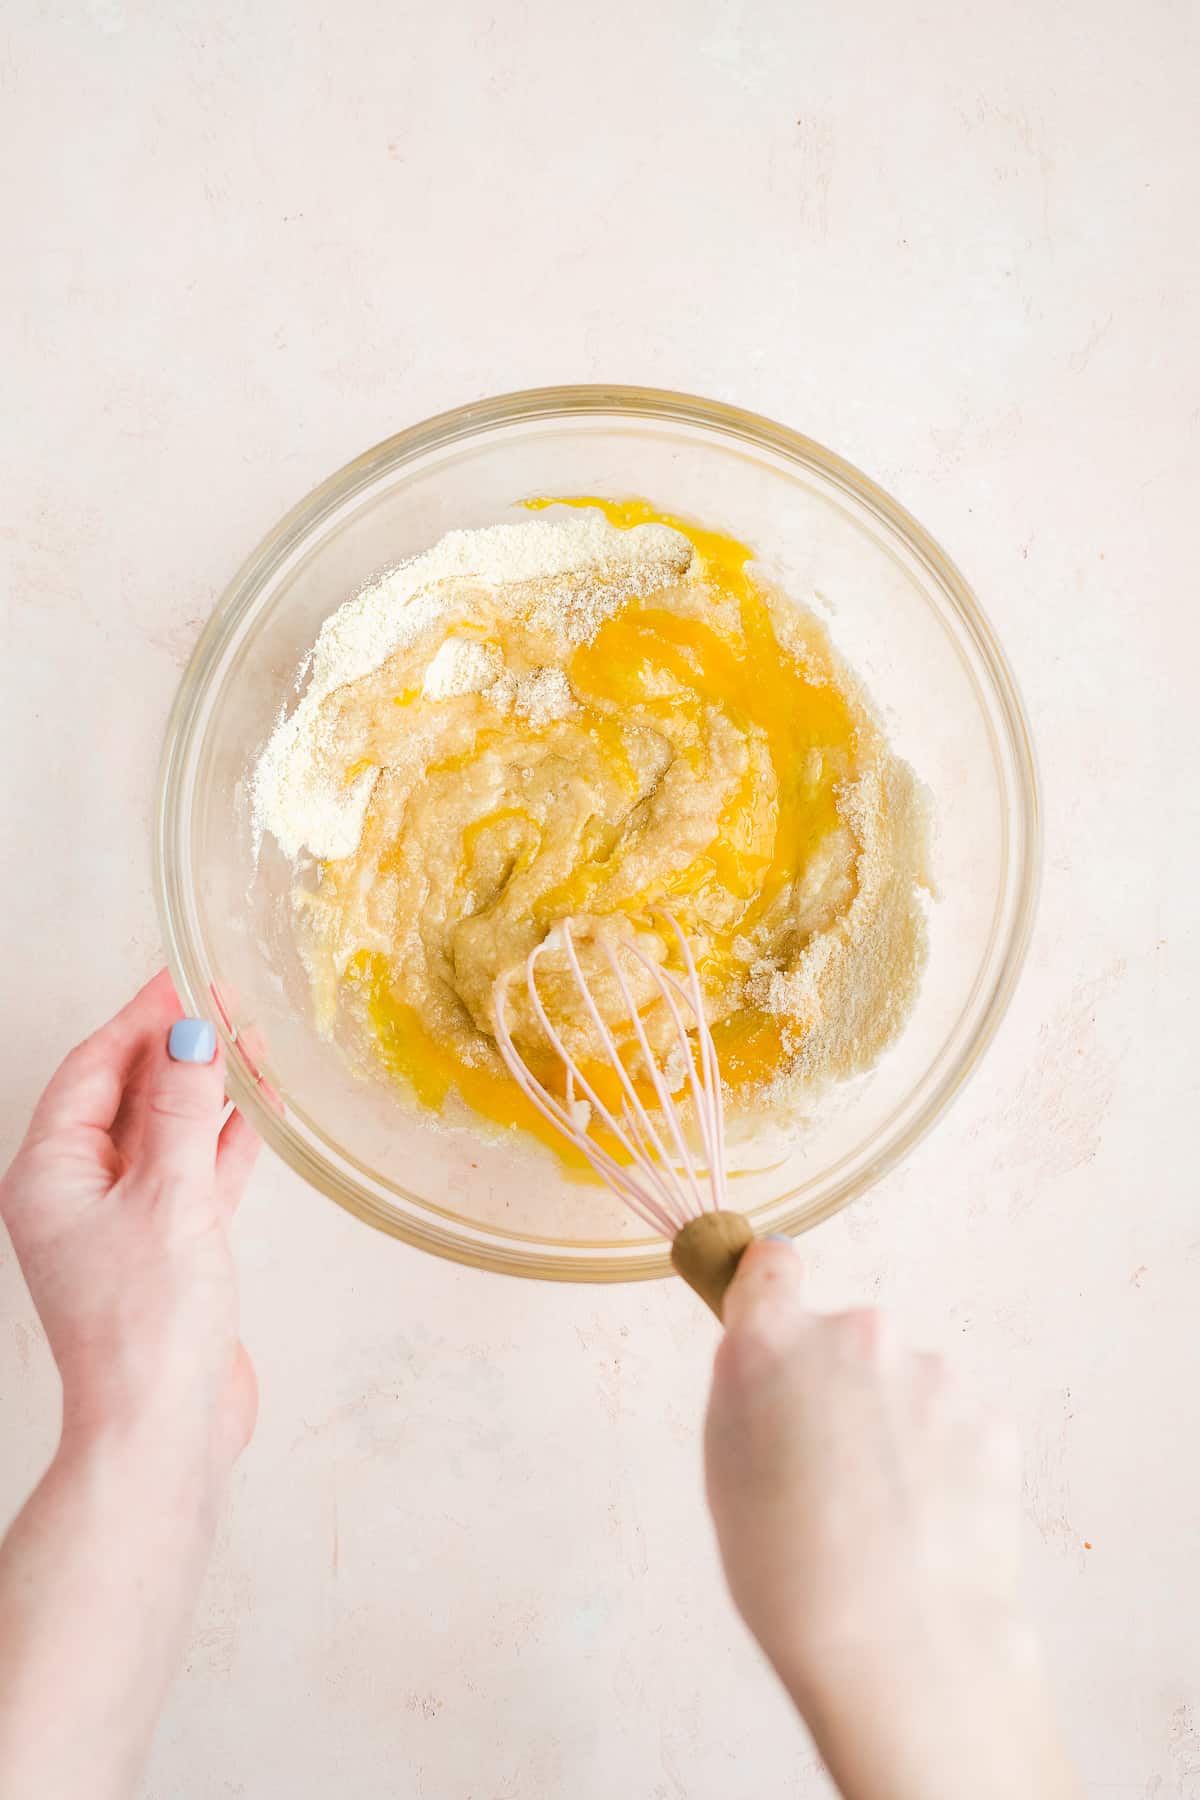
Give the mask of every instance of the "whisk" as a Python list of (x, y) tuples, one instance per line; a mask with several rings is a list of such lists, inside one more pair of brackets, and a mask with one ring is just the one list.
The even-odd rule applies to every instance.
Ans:
[[(671, 1052), (661, 1059), (653, 1052), (642, 1014), (616, 949), (600, 934), (594, 940), (614, 978), (657, 1105), (646, 1105), (610, 1028), (606, 1025), (583, 969), (569, 923), (561, 921), (524, 962), (525, 988), (533, 1016), (566, 1074), (562, 1098), (550, 1091), (513, 1042), (508, 1015), (512, 976), (499, 978), (493, 993), (496, 1040), (509, 1072), (532, 1104), (586, 1160), (598, 1177), (644, 1222), (670, 1242), (673, 1267), (721, 1318), (724, 1296), (753, 1233), (745, 1217), (727, 1206), (727, 1175), (721, 1083), (715, 1046), (705, 1015), (699, 976), (687, 939), (672, 913), (661, 913), (679, 948), (683, 977), (665, 969), (636, 944), (622, 942), (618, 948), (645, 969), (670, 1021)], [(619, 1085), (619, 1114), (603, 1100), (549, 1016), (537, 983), (538, 961), (549, 951), (561, 950), (587, 1016)], [(679, 1104), (683, 1096), (690, 1096), (698, 1147), (690, 1143)], [(674, 1093), (666, 1071), (678, 1057), (687, 1076)], [(597, 1120), (614, 1149), (588, 1129)]]

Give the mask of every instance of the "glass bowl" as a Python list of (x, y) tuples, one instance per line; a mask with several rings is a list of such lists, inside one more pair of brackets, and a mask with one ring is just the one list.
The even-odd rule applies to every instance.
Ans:
[(890, 1169), (939, 1118), (980, 1058), (1009, 1000), (1026, 945), (1035, 900), (1039, 834), (1036, 776), (1027, 723), (1003, 652), (963, 577), (917, 523), (864, 475), (812, 441), (756, 415), (681, 394), (597, 385), (525, 391), (458, 409), (398, 434), (336, 473), (279, 523), (237, 574), (198, 641), (170, 717), (162, 765), (156, 836), (157, 885), (168, 958), (182, 1000), (192, 1012), (215, 1014), (228, 1053), (228, 1089), (273, 1148), (301, 1175), (366, 1222), (431, 1252), (497, 1271), (566, 1280), (632, 1279), (667, 1273), (667, 1250), (602, 1189), (570, 1178), (549, 1152), (516, 1137), (489, 1143), (467, 1131), (441, 1129), (378, 1083), (358, 1078), (312, 1027), (308, 986), (291, 938), (287, 865), (269, 840), (256, 861), (246, 779), (281, 709), (295, 705), (299, 667), (323, 620), (371, 576), (430, 545), (446, 531), (519, 518), (518, 502), (544, 493), (638, 496), (749, 541), (769, 577), (825, 619), (835, 644), (869, 689), (895, 747), (930, 788), (934, 817), (933, 866), (940, 896), (931, 907), (929, 962), (908, 1028), (871, 1074), (845, 1086), (785, 1155), (738, 1179), (735, 1198), (761, 1231), (801, 1232), (831, 1214)]

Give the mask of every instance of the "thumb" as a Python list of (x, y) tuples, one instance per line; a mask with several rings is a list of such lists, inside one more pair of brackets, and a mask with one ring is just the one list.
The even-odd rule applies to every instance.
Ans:
[(795, 1434), (792, 1386), (798, 1365), (796, 1353), (813, 1320), (803, 1301), (803, 1264), (790, 1240), (761, 1239), (747, 1248), (724, 1302), (725, 1333), (716, 1352), (705, 1434), (707, 1490), (731, 1586), (743, 1611), (771, 1588), (770, 1559), (756, 1551), (766, 1527), (768, 1511), (786, 1492)]
[(735, 1277), (724, 1298), (723, 1319), (727, 1334), (751, 1327), (757, 1332), (794, 1325), (804, 1314), (804, 1267), (793, 1239), (765, 1238), (752, 1243), (741, 1258)]
[(724, 1335), (716, 1351), (709, 1417), (710, 1428), (723, 1419), (737, 1435), (743, 1433), (753, 1416), (774, 1406), (779, 1376), (790, 1366), (796, 1346), (805, 1335), (813, 1319), (804, 1302), (804, 1266), (792, 1240), (758, 1239), (747, 1248), (725, 1297), (723, 1311)]
[(155, 1055), (155, 1064), (146, 1088), (146, 1113), (138, 1163), (143, 1173), (175, 1181), (212, 1180), (224, 1103), (223, 1067), (213, 1026), (205, 1020), (185, 1018), (175, 1021)]

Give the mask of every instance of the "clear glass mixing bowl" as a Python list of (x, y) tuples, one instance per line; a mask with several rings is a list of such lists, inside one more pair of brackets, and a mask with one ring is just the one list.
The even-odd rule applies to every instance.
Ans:
[(931, 909), (929, 962), (914, 1013), (901, 1039), (870, 1075), (847, 1086), (785, 1155), (738, 1179), (735, 1197), (762, 1231), (803, 1231), (845, 1204), (901, 1158), (949, 1105), (993, 1035), (1018, 975), (1034, 908), (1039, 838), (1037, 785), (1028, 729), (1010, 671), (989, 624), (960, 574), (918, 524), (862, 474), (810, 440), (758, 416), (681, 394), (617, 387), (567, 387), (506, 395), (429, 420), (372, 449), (323, 484), (284, 519), (242, 566), (201, 636), (171, 713), (162, 766), (156, 842), (158, 892), (170, 966), (185, 1005), (217, 1017), (228, 1055), (230, 1092), (274, 1149), (300, 1174), (365, 1221), (427, 1250), (486, 1268), (561, 1280), (635, 1279), (667, 1272), (667, 1251), (601, 1189), (569, 1179), (549, 1153), (518, 1139), (488, 1144), (467, 1131), (437, 1129), (377, 1083), (358, 1079), (312, 1028), (307, 983), (291, 940), (287, 866), (269, 841), (256, 864), (246, 780), (281, 708), (295, 704), (298, 666), (326, 616), (380, 570), (431, 545), (444, 531), (516, 518), (515, 503), (538, 494), (636, 495), (749, 541), (771, 578), (826, 619), (836, 645), (869, 688), (895, 746), (930, 788), (935, 813), (934, 866), (940, 897)]

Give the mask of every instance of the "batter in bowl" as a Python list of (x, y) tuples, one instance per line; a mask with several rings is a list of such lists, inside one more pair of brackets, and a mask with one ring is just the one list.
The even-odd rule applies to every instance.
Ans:
[[(510, 1029), (531, 1066), (546, 1062), (520, 977), (527, 954), (568, 918), (607, 1026), (629, 1042), (629, 1017), (596, 942), (630, 943), (674, 967), (666, 909), (681, 923), (700, 968), (731, 1119), (794, 1112), (815, 1089), (868, 1069), (904, 1024), (924, 962), (928, 832), (923, 789), (889, 748), (866, 700), (815, 618), (754, 575), (750, 547), (637, 502), (577, 498), (563, 523), (541, 519), (448, 536), (341, 607), (319, 634), (304, 699), (276, 728), (254, 772), (255, 820), (295, 863), (295, 921), (320, 1027), (435, 1113), (455, 1094), (478, 1119), (552, 1135), (509, 1078), (492, 1036), (495, 982), (511, 977)], [(539, 992), (573, 1054), (587, 1065), (593, 1029), (567, 971), (552, 949), (539, 962)], [(663, 1025), (650, 1005), (642, 1018), (653, 1045)]]

